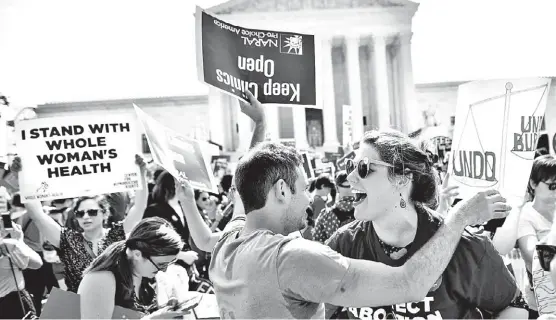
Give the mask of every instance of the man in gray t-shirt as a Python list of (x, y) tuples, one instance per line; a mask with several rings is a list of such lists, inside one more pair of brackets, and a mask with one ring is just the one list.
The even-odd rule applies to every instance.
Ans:
[(295, 149), (274, 143), (262, 143), (252, 149), (239, 161), (235, 176), (235, 184), (241, 198), (246, 215), (235, 217), (226, 227), (221, 238), (214, 248), (209, 273), (214, 286), (222, 319), (291, 319), (324, 318), (323, 302), (335, 305), (355, 307), (379, 306), (423, 300), (449, 262), (465, 226), (483, 222), (495, 217), (506, 216), (509, 208), (497, 191), (482, 192), (455, 207), (448, 215), (437, 233), (411, 258), (401, 267), (391, 267), (377, 262), (350, 259), (342, 256), (324, 245), (301, 238), (294, 238), (286, 235), (303, 228), (306, 220), (305, 210), (309, 203), (306, 180), (303, 175), (301, 158)]

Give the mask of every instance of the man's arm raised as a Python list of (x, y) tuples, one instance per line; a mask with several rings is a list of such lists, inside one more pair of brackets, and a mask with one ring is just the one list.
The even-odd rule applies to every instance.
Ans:
[(467, 225), (482, 223), (491, 219), (506, 216), (510, 208), (496, 190), (479, 193), (469, 200), (459, 203), (448, 215), (443, 224), (432, 238), (401, 267), (392, 267), (378, 262), (345, 258), (328, 247), (317, 246), (309, 241), (293, 240), (282, 248), (278, 266), (279, 281), (282, 289), (286, 292), (293, 292), (309, 301), (324, 302), (337, 306), (352, 307), (365, 307), (382, 306), (423, 300), (432, 286), (445, 270), (461, 238), (461, 234)]

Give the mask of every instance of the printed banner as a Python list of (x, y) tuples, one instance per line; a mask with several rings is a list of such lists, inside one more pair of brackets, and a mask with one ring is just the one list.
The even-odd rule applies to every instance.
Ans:
[(139, 168), (135, 163), (135, 156), (141, 153), (139, 136), (135, 119), (132, 115), (88, 116), (69, 116), (35, 119), (18, 122), (16, 129), (17, 145), (24, 170), (19, 174), (22, 203), (37, 199), (41, 201), (134, 190), (142, 188)]
[(248, 29), (228, 23), (209, 14), (197, 6), (196, 13), (196, 43), (198, 76), (199, 80), (217, 88), (224, 92), (247, 101), (245, 91), (250, 90), (259, 101), (264, 104), (297, 105), (317, 106), (317, 93), (315, 59), (315, 39), (313, 35), (276, 31)]
[(521, 198), (525, 194), (539, 134), (543, 130), (544, 116), (551, 80), (546, 78), (478, 81), (463, 84), (459, 87), (455, 126), (452, 144), (452, 153), (448, 169), (451, 174), (451, 185), (460, 185), (460, 194), (464, 199), (479, 191), (490, 189), (497, 189), (507, 198), (514, 197)]
[(209, 147), (207, 143), (188, 138), (164, 126), (147, 114), (134, 104), (135, 111), (145, 131), (152, 154), (153, 160), (161, 166), (176, 178), (188, 178), (193, 187), (200, 190), (217, 193), (217, 185), (208, 160)]

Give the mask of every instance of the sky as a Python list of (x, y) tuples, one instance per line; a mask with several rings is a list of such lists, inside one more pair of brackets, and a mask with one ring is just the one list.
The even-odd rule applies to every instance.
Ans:
[[(86, 1), (62, 0), (0, 0), (0, 92), (9, 97), (14, 105), (34, 105), (49, 102), (75, 101), (207, 94), (208, 88), (196, 79), (194, 36), (195, 25), (193, 16), (195, 4), (207, 9), (223, 0), (108, 0)], [(556, 75), (556, 46), (553, 40), (553, 14), (556, 10), (556, 0), (421, 0), (419, 9), (414, 18), (412, 48), (414, 78), (416, 83), (424, 83), (481, 79)]]

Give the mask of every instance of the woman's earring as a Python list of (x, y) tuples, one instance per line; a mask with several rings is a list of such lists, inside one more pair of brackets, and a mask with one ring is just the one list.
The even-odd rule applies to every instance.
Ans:
[(402, 208), (406, 208), (406, 203), (404, 199), (403, 198), (402, 194), (400, 192), (400, 199), (401, 197), (400, 202), (400, 207)]

